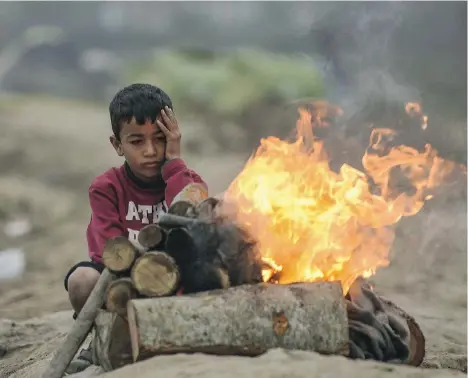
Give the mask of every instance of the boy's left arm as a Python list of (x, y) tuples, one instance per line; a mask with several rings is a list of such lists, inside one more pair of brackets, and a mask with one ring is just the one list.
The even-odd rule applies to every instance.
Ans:
[(172, 110), (167, 106), (161, 110), (161, 120), (155, 119), (158, 125), (165, 135), (166, 139), (166, 144), (165, 157), (167, 160), (162, 169), (162, 177), (166, 184), (165, 199), (168, 206), (170, 207), (175, 197), (191, 184), (201, 184), (200, 193), (196, 193), (203, 199), (208, 196), (208, 189), (206, 184), (198, 174), (188, 168), (180, 156), (181, 144), (181, 135), (176, 117)]
[(208, 194), (208, 189), (207, 185), (197, 173), (189, 169), (181, 158), (175, 158), (165, 163), (162, 168), (162, 176), (166, 184), (165, 199), (168, 206), (170, 207), (175, 197), (180, 193), (190, 184), (197, 183), (202, 185), (206, 192), (202, 195), (206, 198)]

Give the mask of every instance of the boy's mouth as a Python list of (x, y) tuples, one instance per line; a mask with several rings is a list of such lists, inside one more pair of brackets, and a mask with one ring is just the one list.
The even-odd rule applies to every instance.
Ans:
[(148, 168), (155, 168), (160, 166), (161, 164), (160, 162), (156, 161), (154, 162), (146, 162), (142, 164), (143, 167)]

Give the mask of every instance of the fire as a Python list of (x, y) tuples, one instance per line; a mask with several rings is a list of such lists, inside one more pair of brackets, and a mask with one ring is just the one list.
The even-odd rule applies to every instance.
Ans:
[[(299, 117), (296, 127), (297, 136), (295, 141), (289, 142), (271, 136), (261, 140), (260, 146), (225, 193), (225, 203), (235, 205), (227, 211), (257, 239), (259, 248), (266, 265), (263, 278), (266, 282), (276, 272), (280, 271), (279, 284), (303, 281), (341, 281), (345, 294), (356, 277), (368, 277), (374, 274), (378, 268), (389, 265), (388, 255), (395, 236), (392, 228), (402, 217), (416, 214), (430, 196), (426, 192), (439, 183), (454, 165), (437, 157), (437, 152), (428, 145), (423, 153), (406, 146), (390, 146), (394, 132), (388, 129), (374, 129), (371, 135), (370, 144), (362, 159), (365, 173), (344, 163), (337, 173), (330, 169), (323, 143), (313, 135), (314, 126), (324, 126), (320, 121), (324, 118), (323, 103), (316, 114), (313, 110), (299, 109)], [(400, 180), (409, 188), (402, 193)]]

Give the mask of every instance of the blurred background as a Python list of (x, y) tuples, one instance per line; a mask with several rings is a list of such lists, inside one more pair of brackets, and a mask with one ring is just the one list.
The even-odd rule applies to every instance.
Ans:
[[(69, 308), (62, 278), (72, 264), (87, 258), (85, 232), (89, 216), (87, 190), (92, 178), (111, 166), (121, 164), (108, 142), (111, 131), (107, 106), (117, 90), (133, 82), (146, 82), (160, 86), (172, 97), (182, 130), (184, 159), (207, 180), (213, 194), (223, 191), (240, 170), (263, 136), (275, 135), (286, 139), (294, 129), (298, 105), (314, 99), (326, 99), (344, 108), (344, 117), (326, 135), (332, 159), (338, 165), (345, 161), (359, 168), (371, 127), (382, 125), (396, 128), (407, 101), (421, 102), (430, 122), (424, 134), (419, 128), (405, 130), (406, 144), (431, 143), (444, 157), (466, 165), (466, 82), (467, 55), (466, 2), (4, 2), (0, 3), (0, 168), (0, 317), (21, 318)], [(439, 291), (452, 307), (466, 309), (466, 176), (443, 188), (443, 195), (428, 204), (428, 210), (399, 223), (396, 250), (402, 251), (390, 268), (377, 275), (380, 287), (410, 296), (435, 297)], [(433, 287), (434, 277), (450, 286)]]

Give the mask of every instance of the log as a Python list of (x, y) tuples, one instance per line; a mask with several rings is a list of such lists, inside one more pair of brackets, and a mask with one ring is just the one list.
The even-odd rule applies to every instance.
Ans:
[(100, 310), (95, 321), (95, 333), (92, 342), (92, 359), (94, 364), (100, 366), (106, 371), (111, 371), (133, 362), (131, 347), (130, 336), (127, 322), (122, 317), (117, 314), (102, 310)]
[(160, 219), (158, 220), (157, 224), (161, 227), (169, 229), (181, 227), (185, 227), (193, 225), (203, 221), (201, 221), (201, 220), (167, 213), (162, 215)]
[(131, 272), (131, 278), (136, 289), (141, 294), (150, 297), (158, 297), (172, 294), (177, 290), (180, 278), (179, 270), (173, 258), (163, 252), (148, 252), (137, 259)]
[(115, 273), (121, 273), (130, 270), (132, 266), (138, 255), (138, 251), (130, 241), (126, 237), (122, 236), (118, 236), (108, 240), (103, 249), (102, 254), (102, 260), (105, 266), (110, 270)]
[(131, 341), (133, 360), (137, 361), (157, 355), (179, 353), (203, 353), (221, 355), (234, 355), (257, 356), (273, 348), (308, 350), (326, 354), (335, 354), (348, 355), (348, 327), (345, 301), (340, 283), (336, 282), (315, 282), (284, 285), (264, 284), (239, 286), (228, 289), (174, 297), (131, 300), (128, 304), (128, 319)]
[(176, 228), (169, 231), (166, 243), (166, 252), (173, 257), (180, 269), (184, 293), (192, 293), (248, 284), (262, 283), (262, 272), (261, 259), (255, 242), (248, 233), (233, 222), (216, 221), (213, 222), (198, 221), (184, 228)]
[(208, 197), (208, 198), (201, 202), (196, 206), (195, 211), (197, 214), (197, 218), (202, 219), (213, 219), (215, 216), (215, 210), (218, 205), (221, 201), (217, 198), (213, 197)]
[(171, 205), (175, 203), (180, 201), (184, 201), (189, 203), (195, 206), (204, 200), (208, 197), (208, 192), (206, 186), (199, 183), (192, 183), (187, 185), (176, 195), (172, 201)]
[[(176, 228), (169, 231), (166, 243), (166, 251), (175, 261), (179, 268), (181, 279), (181, 284), (184, 293), (192, 293), (223, 288), (227, 288), (231, 286), (229, 274), (227, 267), (215, 253), (213, 250), (217, 246), (210, 247), (210, 243), (201, 243), (197, 248), (193, 235), (194, 233), (184, 228)], [(202, 234), (210, 238), (210, 230), (204, 228), (196, 230), (195, 234)]]
[(191, 217), (195, 217), (196, 215), (195, 207), (201, 202), (208, 197), (208, 193), (206, 187), (199, 183), (191, 183), (184, 187), (174, 198), (168, 210), (168, 214)]
[(389, 312), (394, 312), (405, 319), (407, 323), (409, 332), (409, 343), (408, 341), (410, 351), (409, 355), (407, 359), (404, 363), (408, 365), (417, 367), (421, 365), (424, 359), (425, 355), (425, 337), (419, 325), (414, 318), (394, 303), (388, 299), (384, 297), (380, 296), (380, 298)]
[(155, 249), (164, 242), (165, 236), (165, 231), (160, 228), (157, 224), (149, 224), (141, 229), (138, 235), (138, 241), (142, 247), (146, 250)]
[(109, 284), (106, 295), (106, 308), (108, 311), (116, 313), (125, 319), (127, 316), (127, 302), (131, 299), (138, 298), (138, 293), (132, 281), (129, 277), (124, 277), (113, 281)]
[(81, 345), (86, 338), (93, 325), (100, 308), (104, 305), (105, 292), (110, 282), (114, 279), (114, 275), (106, 268), (102, 273), (81, 311), (79, 313), (71, 329), (60, 348), (56, 351), (43, 375), (43, 378), (62, 378), (63, 374)]
[(168, 210), (168, 214), (169, 214), (188, 217), (193, 218), (196, 216), (195, 207), (190, 203), (189, 202), (180, 200), (180, 201), (174, 203), (170, 206)]
[(425, 337), (415, 319), (390, 300), (378, 294), (374, 291), (370, 282), (362, 277), (358, 277), (350, 287), (347, 295), (348, 315), (350, 342), (353, 344), (351, 350), (353, 358), (374, 358), (380, 361), (398, 361), (407, 365), (418, 366), (422, 363), (425, 353)]
[(166, 242), (165, 249), (168, 254), (175, 259), (176, 263), (180, 266), (184, 266), (196, 258), (196, 247), (192, 238), (188, 232), (185, 228), (174, 228), (168, 232)]

